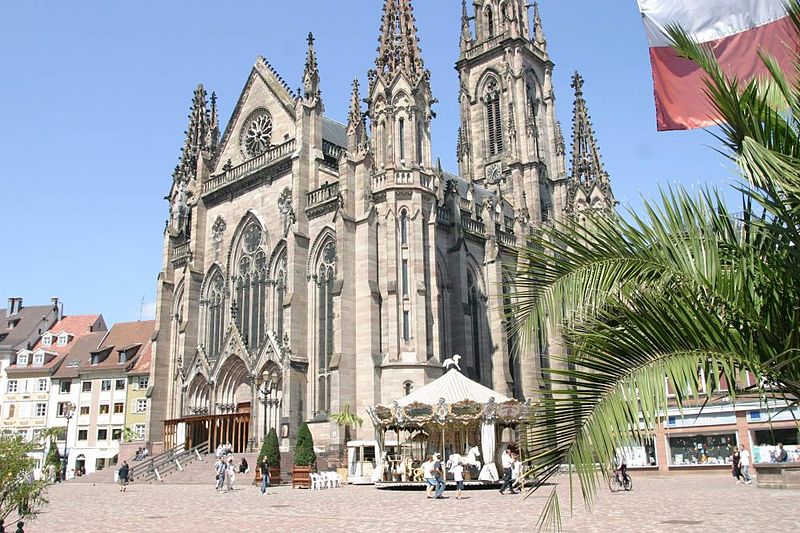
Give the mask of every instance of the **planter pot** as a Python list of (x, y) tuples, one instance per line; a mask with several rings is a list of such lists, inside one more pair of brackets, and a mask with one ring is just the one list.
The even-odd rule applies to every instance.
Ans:
[[(270, 486), (276, 486), (280, 485), (281, 481), (281, 471), (280, 467), (269, 466), (270, 478)], [(261, 470), (257, 466), (255, 473), (253, 484), (259, 486), (262, 480)]]
[(311, 484), (310, 479), (310, 474), (312, 470), (312, 466), (293, 466), (292, 473), (292, 488), (310, 488)]
[(342, 483), (346, 483), (348, 479), (348, 468), (346, 467), (340, 467), (336, 469), (338, 475), (341, 477)]

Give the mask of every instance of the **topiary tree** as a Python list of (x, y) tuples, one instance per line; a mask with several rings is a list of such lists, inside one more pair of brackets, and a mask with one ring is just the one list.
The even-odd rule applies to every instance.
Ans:
[(303, 423), (298, 432), (294, 454), (294, 464), (297, 466), (311, 466), (315, 464), (316, 460), (316, 455), (314, 451), (313, 439), (307, 423)]
[(276, 467), (280, 467), (280, 453), (278, 436), (275, 428), (271, 428), (262, 446), (261, 452), (259, 456), (259, 460), (265, 456), (269, 465)]

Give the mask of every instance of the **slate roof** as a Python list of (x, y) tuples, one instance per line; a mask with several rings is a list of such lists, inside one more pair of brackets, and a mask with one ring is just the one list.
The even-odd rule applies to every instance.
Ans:
[[(19, 349), (27, 348), (22, 344), (40, 327), (43, 333), (51, 327), (52, 323), (43, 323), (42, 320), (54, 310), (52, 305), (46, 305), (44, 306), (23, 306), (18, 313), (9, 316), (6, 309), (1, 323), (0, 321), (0, 335), (8, 333), (0, 342), (0, 347), (6, 348)], [(19, 320), (13, 329), (7, 329), (9, 320)]]
[(347, 142), (346, 125), (327, 117), (322, 117), (322, 139), (328, 141), (341, 147), (347, 147)]

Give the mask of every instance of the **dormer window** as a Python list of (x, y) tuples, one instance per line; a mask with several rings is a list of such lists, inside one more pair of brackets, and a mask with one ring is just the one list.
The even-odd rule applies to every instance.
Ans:
[(51, 346), (52, 344), (52, 335), (48, 334), (47, 334), (42, 337), (42, 345), (45, 346)]
[(36, 366), (42, 366), (44, 363), (44, 354), (42, 353), (36, 353), (38, 354), (34, 354), (33, 361), (33, 365)]
[(66, 346), (69, 341), (69, 334), (67, 333), (63, 333), (58, 336), (57, 343), (60, 346)]
[(91, 356), (91, 363), (92, 365), (96, 365), (100, 363), (100, 354), (98, 353), (92, 353)]
[(127, 362), (127, 351), (123, 350), (122, 350), (120, 351), (119, 352), (119, 363), (121, 364)]
[(28, 364), (29, 360), (28, 354), (26, 353), (22, 353), (24, 354), (19, 354), (17, 357), (17, 365), (20, 366), (24, 366)]

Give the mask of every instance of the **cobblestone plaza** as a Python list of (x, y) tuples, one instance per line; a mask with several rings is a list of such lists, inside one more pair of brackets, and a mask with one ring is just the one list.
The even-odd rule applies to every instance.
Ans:
[[(115, 485), (109, 484), (66, 484), (52, 487), (49, 492), (50, 503), (40, 517), (25, 528), (29, 532), (67, 532), (290, 531), (349, 531), (353, 532), (441, 530), (454, 531), (533, 531), (548, 494), (544, 490), (523, 500), (521, 496), (501, 495), (495, 490), (466, 491), (462, 500), (456, 500), (451, 489), (445, 493), (447, 500), (426, 500), (422, 491), (382, 491), (370, 486), (349, 486), (321, 491), (295, 490), (288, 487), (272, 488), (264, 498), (255, 486), (242, 484), (233, 493), (217, 494), (211, 485), (131, 485), (126, 493), (120, 493)], [(673, 475), (667, 476), (635, 476), (633, 492), (612, 494), (603, 486), (592, 513), (587, 513), (581, 503), (576, 504), (573, 516), (566, 512), (563, 521), (564, 531), (622, 531), (626, 532), (721, 531), (725, 530), (771, 532), (796, 531), (799, 518), (798, 492), (760, 489), (755, 486), (736, 485), (728, 475)], [(565, 482), (560, 488), (564, 509), (569, 506)]]

